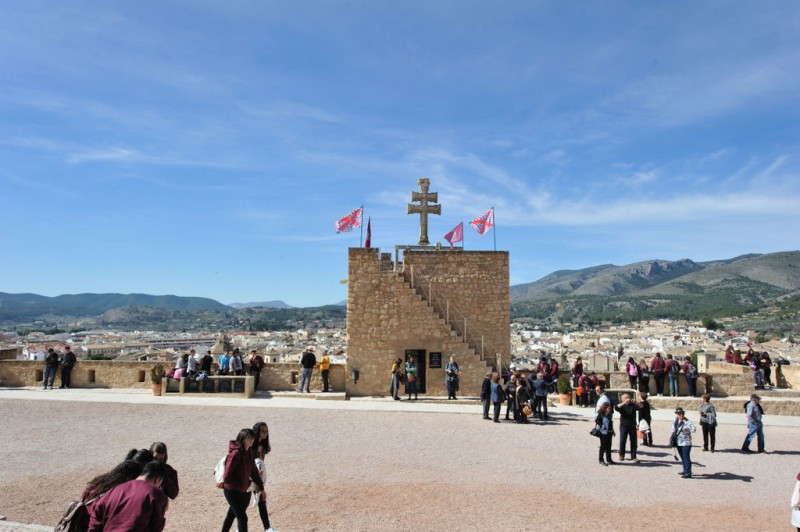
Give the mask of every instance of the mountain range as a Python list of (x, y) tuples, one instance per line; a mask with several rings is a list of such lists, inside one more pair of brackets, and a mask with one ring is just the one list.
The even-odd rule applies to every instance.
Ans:
[[(607, 264), (578, 270), (565, 270), (554, 272), (537, 281), (510, 287), (512, 318), (529, 317), (569, 322), (630, 321), (659, 318), (702, 319), (746, 315), (770, 309), (793, 311), (800, 301), (800, 250), (759, 255), (751, 254), (724, 260), (697, 262), (687, 259), (674, 261), (652, 260), (621, 266)], [(790, 318), (785, 312), (776, 318), (786, 321)], [(779, 330), (786, 327), (778, 325)]]
[[(769, 307), (788, 305), (800, 300), (800, 250), (767, 254), (750, 254), (722, 260), (698, 262), (687, 259), (673, 261), (649, 260), (622, 266), (607, 264), (576, 270), (556, 271), (534, 282), (510, 286), (512, 318), (527, 317), (565, 321), (624, 321), (665, 317), (695, 319), (745, 314)], [(282, 301), (224, 304), (209, 298), (138, 294), (82, 294), (47, 297), (34, 294), (13, 294), (0, 292), (0, 323), (27, 323), (37, 319), (60, 317), (94, 317), (105, 324), (118, 323), (122, 320), (108, 317), (123, 315), (141, 325), (148, 320), (141, 315), (160, 316), (167, 311), (173, 322), (190, 321), (193, 314), (205, 313), (209, 320), (234, 313), (235, 318), (244, 312), (255, 310), (271, 319), (287, 319), (294, 314), (307, 315), (309, 310), (291, 307)], [(324, 308), (324, 313), (340, 314), (343, 302)], [(141, 309), (158, 309), (161, 313), (145, 312)], [(252, 314), (242, 314), (242, 319), (252, 319)], [(121, 314), (117, 309), (129, 309)]]
[(778, 291), (790, 291), (800, 290), (800, 251), (757, 255), (745, 255), (731, 259), (698, 263), (688, 259), (674, 261), (652, 260), (621, 266), (607, 264), (578, 270), (563, 270), (554, 272), (535, 282), (511, 286), (511, 301), (549, 299), (570, 296), (595, 296), (652, 295), (656, 294), (687, 295), (696, 293), (698, 288), (709, 290), (732, 283), (773, 287)]
[(230, 303), (228, 306), (238, 309), (245, 308), (261, 307), (270, 308), (281, 308), (279, 309), (296, 308), (287, 304), (281, 300), (275, 300), (271, 301), (260, 302), (238, 303)]

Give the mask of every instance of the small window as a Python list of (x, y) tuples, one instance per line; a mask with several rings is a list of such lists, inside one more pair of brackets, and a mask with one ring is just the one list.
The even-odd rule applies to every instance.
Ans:
[(39, 369), (38, 369), (36, 370), (35, 371), (35, 382), (42, 382), (43, 380), (43, 371)]
[(88, 369), (88, 382), (91, 383), (95, 383), (96, 377), (96, 372), (94, 369), (90, 369), (89, 371)]
[(296, 371), (292, 371), (291, 374), (291, 384), (295, 385), (299, 384), (299, 378), (298, 380), (299, 374), (300, 373)]
[(146, 374), (145, 370), (138, 370), (138, 375), (137, 379), (139, 383), (144, 383), (145, 381)]

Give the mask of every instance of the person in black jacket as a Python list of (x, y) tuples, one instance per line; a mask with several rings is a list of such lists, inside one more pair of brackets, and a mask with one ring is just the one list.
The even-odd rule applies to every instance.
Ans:
[(69, 389), (71, 382), (71, 373), (76, 361), (76, 356), (71, 350), (71, 346), (66, 346), (64, 356), (63, 354), (61, 365), (61, 382), (60, 389)]
[(509, 371), (510, 375), (506, 386), (505, 393), (507, 401), (507, 406), (505, 419), (509, 421), (509, 414), (513, 415), (513, 419), (516, 421), (518, 417), (516, 407), (516, 385), (517, 375), (514, 369), (514, 365), (512, 364)]
[(313, 368), (316, 364), (316, 359), (313, 347), (309, 347), (302, 355), (300, 363), (302, 367), (302, 378), (299, 392), (303, 393), (304, 386), (307, 393), (310, 393), (310, 384), (313, 372)]
[(637, 429), (636, 414), (641, 407), (639, 403), (632, 401), (629, 394), (623, 394), (621, 397), (621, 402), (613, 408), (620, 414), (619, 429), (620, 438), (619, 445), (619, 461), (624, 461), (626, 449), (626, 441), (630, 440), (631, 461), (635, 463), (639, 461), (636, 456), (637, 446), (636, 427)]
[(490, 419), (489, 414), (489, 410), (491, 402), (491, 392), (492, 372), (488, 371), (484, 379), (482, 384), (480, 398), (482, 402), (483, 410), (483, 419), (488, 420)]
[(43, 389), (47, 389), (48, 387), (52, 390), (59, 362), (59, 357), (51, 347), (45, 359), (45, 365), (43, 381)]

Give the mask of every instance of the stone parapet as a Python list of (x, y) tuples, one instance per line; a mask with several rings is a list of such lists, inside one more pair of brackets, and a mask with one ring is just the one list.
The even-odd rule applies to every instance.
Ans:
[[(166, 363), (154, 361), (102, 361), (78, 360), (71, 374), (71, 384), (73, 388), (150, 388), (150, 369), (159, 364), (169, 367)], [(0, 360), (0, 383), (4, 386), (42, 386), (44, 363), (39, 361)], [(301, 367), (298, 363), (266, 363), (261, 375), (259, 390), (290, 391), (299, 388)], [(332, 391), (345, 391), (345, 366), (341, 364), (331, 364), (329, 379)], [(322, 390), (321, 372), (315, 367), (312, 378), (311, 387), (315, 390)], [(60, 386), (60, 371), (58, 370), (54, 386)]]
[[(746, 373), (733, 371), (725, 373), (716, 372), (712, 373), (699, 373), (697, 384), (697, 394), (709, 393), (718, 396), (739, 396), (748, 395), (753, 392), (753, 385), (752, 372)], [(630, 388), (628, 377), (624, 372), (611, 372), (606, 374), (606, 382), (610, 382), (610, 388)], [(677, 380), (679, 391), (679, 396), (685, 396), (688, 392), (688, 387), (684, 373), (680, 373)], [(650, 376), (648, 394), (655, 395), (657, 390), (655, 378)], [(669, 377), (665, 376), (665, 382), (664, 386), (665, 394), (669, 392)]]

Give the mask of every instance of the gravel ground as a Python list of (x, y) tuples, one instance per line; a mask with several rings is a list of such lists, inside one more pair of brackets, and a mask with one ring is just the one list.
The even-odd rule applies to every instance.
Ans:
[[(157, 440), (168, 443), (170, 462), (179, 472), (181, 493), (168, 509), (166, 531), (218, 531), (227, 508), (221, 491), (213, 485), (213, 467), (239, 429), (263, 420), (269, 422), (273, 452), (269, 456), (268, 502), (272, 524), (282, 531), (429, 531), (528, 530), (621, 529), (676, 530), (682, 528), (713, 530), (791, 530), (789, 501), (799, 466), (797, 445), (800, 428), (767, 427), (767, 454), (745, 456), (738, 452), (745, 428), (719, 426), (716, 454), (693, 449), (695, 479), (680, 479), (680, 467), (665, 444), (669, 430), (667, 421), (653, 422), (657, 447), (640, 452), (641, 463), (604, 467), (597, 464), (597, 440), (588, 435), (591, 421), (566, 411), (546, 425), (493, 424), (476, 415), (410, 412), (389, 412), (265, 407), (187, 406), (0, 400), (2, 427), (0, 434), (0, 512), (11, 521), (54, 525), (67, 501), (78, 497), (88, 479), (115, 466), (131, 447), (144, 447)], [(250, 530), (261, 530), (257, 510), (250, 513)]]

